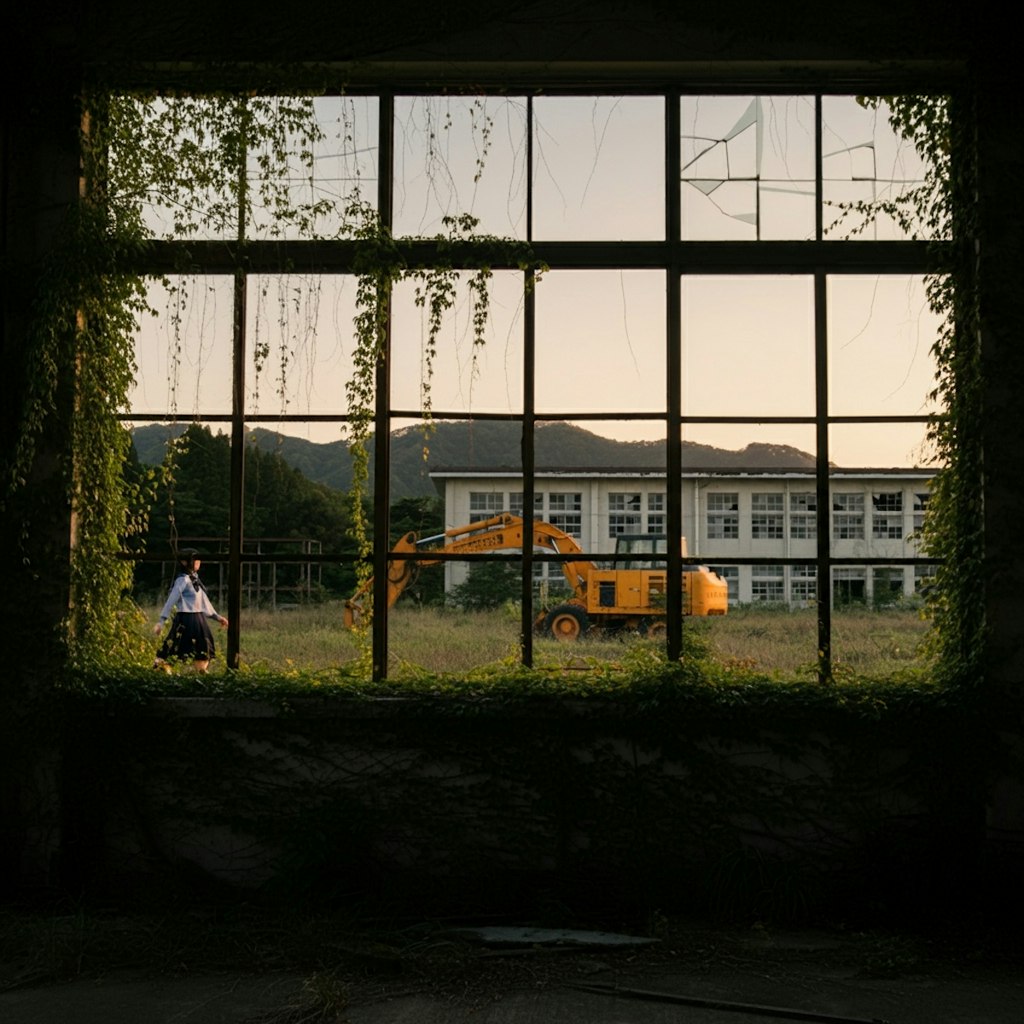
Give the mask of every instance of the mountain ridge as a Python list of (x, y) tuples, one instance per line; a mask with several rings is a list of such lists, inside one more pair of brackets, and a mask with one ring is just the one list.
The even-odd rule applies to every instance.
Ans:
[[(392, 498), (436, 496), (437, 491), (428, 474), (446, 470), (519, 470), (521, 427), (517, 422), (491, 421), (457, 421), (432, 424), (426, 436), (422, 427), (410, 426), (391, 433)], [(601, 436), (572, 424), (558, 422), (539, 425), (535, 431), (534, 456), (535, 470), (663, 470), (665, 466), (665, 443), (656, 441), (621, 441)], [(280, 454), (282, 459), (309, 479), (339, 490), (351, 488), (352, 464), (346, 441), (318, 442), (256, 427), (247, 435), (262, 451)], [(756, 469), (781, 471), (814, 470), (814, 456), (789, 445), (753, 443), (738, 451), (683, 441), (683, 470)], [(140, 462), (153, 465), (161, 463), (168, 440), (183, 433), (188, 424), (152, 424), (130, 430)]]

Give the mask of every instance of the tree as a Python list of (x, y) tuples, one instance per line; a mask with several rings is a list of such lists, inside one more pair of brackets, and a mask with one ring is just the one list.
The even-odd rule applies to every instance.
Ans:
[[(253, 443), (247, 447), (244, 499), (244, 530), (246, 539), (310, 540), (319, 542), (326, 551), (337, 551), (346, 564), (334, 563), (322, 566), (322, 582), (325, 589), (338, 595), (348, 594), (355, 586), (355, 572), (349, 566), (356, 553), (347, 533), (348, 517), (344, 494), (308, 480), (301, 472), (289, 466), (278, 453), (263, 452)], [(153, 554), (171, 553), (181, 538), (227, 539), (229, 528), (230, 472), (230, 439), (222, 434), (213, 435), (207, 426), (191, 424), (175, 447), (173, 462), (157, 495), (146, 540), (146, 550)], [(152, 563), (141, 565), (136, 575), (136, 588), (159, 589), (159, 571)], [(295, 555), (295, 546), (279, 545), (281, 554)]]
[(451, 602), (466, 610), (482, 610), (500, 607), (520, 594), (520, 570), (514, 563), (497, 560), (472, 563), (466, 582), (453, 587), (450, 596)]

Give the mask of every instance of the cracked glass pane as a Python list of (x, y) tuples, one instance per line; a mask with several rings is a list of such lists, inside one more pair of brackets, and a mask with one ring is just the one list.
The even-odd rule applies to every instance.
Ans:
[(681, 99), (681, 124), (682, 238), (688, 240), (725, 240), (808, 239), (814, 237), (815, 221), (814, 100), (810, 97), (714, 97), (700, 96)]
[(927, 228), (914, 213), (911, 195), (924, 181), (927, 165), (910, 142), (900, 137), (889, 123), (889, 107), (881, 101), (876, 108), (866, 106), (855, 97), (826, 97), (822, 99), (822, 148), (824, 237), (875, 240), (895, 240), (913, 237), (930, 237)]

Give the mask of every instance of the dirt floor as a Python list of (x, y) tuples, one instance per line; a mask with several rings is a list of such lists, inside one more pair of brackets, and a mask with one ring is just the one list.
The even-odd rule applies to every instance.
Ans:
[(988, 931), (983, 924), (910, 931), (775, 928), (758, 923), (718, 927), (655, 917), (645, 927), (622, 930), (476, 921), (348, 921), (310, 913), (267, 914), (250, 908), (141, 915), (69, 908), (44, 913), (18, 908), (0, 912), (0, 1019), (7, 1024), (302, 1024), (309, 1022), (444, 1024), (473, 1021), (485, 1024), (665, 1024), (784, 1019), (842, 1024), (887, 1021), (891, 1024), (1017, 1024), (1024, 1016), (1024, 946), (1018, 937)]

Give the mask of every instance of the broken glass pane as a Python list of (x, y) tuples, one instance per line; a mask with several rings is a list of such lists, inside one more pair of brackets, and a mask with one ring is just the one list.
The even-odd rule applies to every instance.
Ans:
[(700, 97), (681, 98), (681, 121), (682, 239), (691, 240), (809, 239), (814, 237), (815, 219), (814, 102), (812, 97)]
[(920, 220), (909, 197), (924, 180), (927, 166), (910, 142), (900, 137), (889, 123), (889, 107), (881, 102), (875, 107), (865, 105), (855, 97), (826, 97), (822, 99), (822, 148), (824, 227), (825, 237), (886, 240), (929, 236), (925, 226)]

